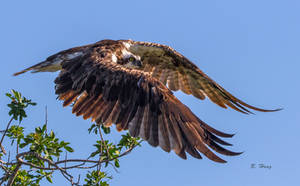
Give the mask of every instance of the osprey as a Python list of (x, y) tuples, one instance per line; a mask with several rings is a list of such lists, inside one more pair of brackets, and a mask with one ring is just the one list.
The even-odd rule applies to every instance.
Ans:
[(252, 113), (249, 109), (265, 112), (278, 111), (261, 109), (248, 104), (235, 97), (206, 75), (194, 64), (185, 57), (168, 46), (149, 42), (143, 42), (128, 40), (103, 40), (92, 44), (73, 48), (59, 52), (49, 57), (44, 61), (15, 74), (19, 75), (27, 71), (38, 72), (48, 72), (61, 71), (55, 81), (55, 92), (63, 102), (63, 106), (67, 106), (74, 102), (72, 112), (78, 116), (82, 115), (84, 119), (90, 118), (97, 123), (107, 127), (115, 124), (118, 131), (129, 129), (130, 134), (135, 137), (139, 136), (153, 146), (159, 146), (166, 152), (173, 150), (182, 158), (186, 160), (186, 152), (195, 158), (202, 159), (200, 152), (215, 162), (226, 162), (211, 151), (210, 149), (224, 155), (239, 155), (240, 153), (229, 151), (219, 145), (231, 146), (218, 137), (228, 138), (234, 136), (217, 130), (211, 127), (201, 120), (186, 106), (173, 95), (172, 91), (180, 90), (187, 94), (191, 94), (202, 101), (206, 97), (223, 108), (229, 107), (243, 113)]

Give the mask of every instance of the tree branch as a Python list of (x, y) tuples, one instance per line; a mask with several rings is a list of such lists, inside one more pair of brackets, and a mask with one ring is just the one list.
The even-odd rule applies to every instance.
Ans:
[(8, 123), (6, 129), (3, 134), (0, 142), (0, 146), (3, 153), (6, 155), (6, 152), (3, 146), (2, 147), (2, 143), (7, 132), (12, 121), (13, 121), (13, 116)]
[(12, 175), (8, 176), (10, 177), (8, 181), (8, 184), (6, 185), (11, 186), (12, 185), (17, 175), (18, 170), (21, 168), (22, 163), (20, 162), (18, 162), (16, 167), (13, 172)]

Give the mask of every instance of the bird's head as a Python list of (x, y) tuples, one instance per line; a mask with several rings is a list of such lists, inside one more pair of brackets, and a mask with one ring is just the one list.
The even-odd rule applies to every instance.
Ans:
[(141, 68), (142, 66), (142, 64), (141, 57), (133, 54), (126, 49), (124, 50), (122, 50), (122, 62), (124, 66), (131, 68)]
[(141, 58), (139, 55), (133, 54), (130, 50), (130, 43), (124, 42), (123, 41), (123, 46), (120, 51), (115, 53), (116, 54), (112, 56), (112, 61), (117, 62), (117, 63), (129, 68), (135, 68), (133, 69), (141, 68), (143, 65)]

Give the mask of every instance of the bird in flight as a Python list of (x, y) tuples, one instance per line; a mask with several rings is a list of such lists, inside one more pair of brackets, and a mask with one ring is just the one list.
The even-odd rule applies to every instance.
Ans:
[(219, 137), (227, 138), (234, 136), (220, 131), (213, 128), (198, 118), (187, 106), (182, 103), (173, 95), (172, 91), (180, 90), (187, 94), (191, 94), (202, 101), (206, 96), (213, 102), (224, 108), (229, 107), (245, 114), (252, 113), (251, 110), (270, 112), (279, 110), (266, 110), (252, 106), (242, 101), (231, 94), (205, 74), (192, 62), (169, 46), (154, 43), (129, 40), (104, 40), (91, 44), (73, 48), (59, 52), (49, 57), (44, 61), (14, 74), (15, 76), (28, 71), (37, 72), (50, 72), (61, 71), (55, 81), (55, 92), (63, 102), (63, 106), (67, 106), (73, 103), (72, 112), (78, 116), (82, 115), (84, 119), (90, 118), (97, 123), (108, 127), (115, 123), (117, 131), (128, 130), (132, 137), (141, 137), (154, 147), (159, 146), (166, 152), (173, 150), (181, 158), (186, 159), (186, 152), (195, 158), (202, 159), (200, 152), (208, 158), (216, 162), (226, 163), (226, 161), (217, 156), (212, 150), (221, 154), (231, 156), (241, 154), (225, 149), (220, 145), (231, 146)]

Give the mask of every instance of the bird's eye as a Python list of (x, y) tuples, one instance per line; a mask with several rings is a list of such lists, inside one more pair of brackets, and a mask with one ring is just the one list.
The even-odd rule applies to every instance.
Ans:
[(133, 57), (129, 57), (128, 61), (131, 62), (135, 61), (135, 58)]

